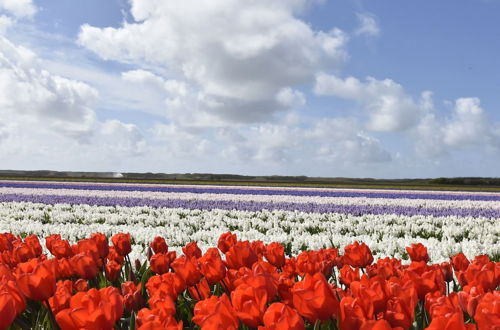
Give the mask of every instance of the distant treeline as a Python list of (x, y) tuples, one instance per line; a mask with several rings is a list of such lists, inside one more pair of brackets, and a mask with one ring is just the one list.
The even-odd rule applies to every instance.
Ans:
[(440, 177), (442, 178), (437, 178), (429, 180), (429, 184), (433, 184), (456, 185), (471, 185), (492, 186), (500, 186), (500, 178), (482, 178), (478, 177), (448, 178)]
[(146, 181), (152, 183), (163, 183), (167, 182), (178, 183), (192, 182), (197, 183), (253, 184), (274, 185), (290, 185), (294, 184), (308, 186), (348, 186), (363, 187), (398, 188), (409, 187), (417, 189), (422, 188), (433, 188), (442, 189), (446, 186), (452, 189), (460, 189), (468, 187), (474, 190), (481, 189), (480, 187), (491, 189), (500, 189), (500, 178), (466, 177), (449, 178), (395, 179), (354, 178), (336, 177), (281, 176), (277, 175), (265, 176), (254, 176), (230, 174), (196, 173), (165, 173), (97, 172), (50, 171), (46, 170), (32, 171), (12, 170), (0, 170), (0, 179), (13, 179), (66, 180), (87, 181), (91, 180), (125, 182), (137, 182)]

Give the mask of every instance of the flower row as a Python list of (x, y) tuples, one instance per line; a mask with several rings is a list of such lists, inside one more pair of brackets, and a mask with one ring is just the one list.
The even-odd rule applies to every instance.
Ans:
[(48, 204), (82, 204), (108, 206), (117, 206), (133, 207), (142, 206), (191, 209), (196, 210), (211, 210), (215, 209), (251, 211), (274, 210), (297, 211), (311, 213), (338, 213), (355, 215), (372, 214), (377, 215), (384, 214), (407, 215), (405, 216), (422, 215), (441, 217), (451, 216), (462, 217), (477, 217), (500, 218), (500, 209), (466, 208), (440, 208), (414, 207), (391, 205), (347, 205), (304, 203), (282, 202), (281, 203), (225, 200), (199, 200), (165, 199), (131, 198), (114, 198), (86, 196), (44, 195), (0, 194), (0, 202), (28, 202)]
[(172, 192), (142, 191), (98, 190), (62, 189), (38, 188), (22, 188), (0, 187), (0, 195), (24, 195), (43, 196), (47, 195), (60, 196), (75, 196), (109, 198), (131, 198), (148, 199), (171, 200), (190, 200), (223, 201), (279, 203), (353, 205), (382, 206), (398, 206), (418, 208), (439, 208), (443, 209), (460, 208), (485, 209), (500, 209), (500, 205), (499, 201), (465, 200), (409, 199), (396, 199), (361, 197), (330, 197), (312, 196), (262, 195), (240, 194)]
[(109, 241), (103, 233), (95, 233), (72, 244), (57, 234), (46, 237), (43, 244), (53, 257), (43, 253), (42, 244), (37, 236), (31, 235), (24, 238), (8, 233), (0, 234), (0, 330), (12, 325), (17, 328), (99, 329), (177, 329), (198, 327), (202, 329), (303, 329), (421, 329), (492, 330), (500, 327), (500, 262), (494, 262), (482, 254), (470, 260), (463, 254), (453, 255), (448, 262), (430, 265), (428, 251), (423, 244), (413, 244), (405, 249), (412, 262), (404, 266), (399, 259), (391, 258), (375, 259), (367, 244), (354, 242), (340, 250), (335, 248), (304, 251), (294, 257), (285, 257), (285, 247), (281, 243), (241, 240), (234, 234), (227, 232), (218, 237), (217, 245), (202, 252), (196, 242), (187, 243), (179, 254), (170, 250), (166, 240), (159, 235), (149, 242), (145, 262), (131, 259), (132, 243), (131, 234), (114, 234)]
[(243, 187), (220, 187), (216, 188), (208, 186), (166, 186), (148, 185), (98, 184), (53, 183), (37, 182), (20, 182), (0, 181), (0, 187), (23, 188), (54, 189), (102, 190), (107, 191), (111, 190), (140, 192), (145, 191), (157, 192), (198, 193), (198, 194), (205, 193), (249, 195), (260, 195), (271, 196), (276, 195), (299, 196), (336, 197), (367, 197), (371, 198), (406, 199), (470, 200), (495, 201), (500, 201), (500, 193), (482, 193), (482, 194), (470, 192), (448, 193), (434, 191), (418, 192), (400, 192), (395, 190), (389, 191), (373, 191), (369, 189), (347, 190), (299, 189), (287, 189), (263, 188), (259, 189)]
[(264, 211), (254, 212), (218, 210), (207, 211), (143, 207), (112, 207), (58, 204), (53, 205), (26, 203), (0, 203), (0, 232), (11, 232), (17, 234), (32, 234), (46, 236), (57, 233), (74, 242), (93, 232), (102, 232), (110, 236), (120, 232), (134, 232), (134, 241), (133, 258), (143, 258), (148, 242), (156, 236), (161, 235), (168, 239), (173, 248), (178, 249), (193, 239), (202, 247), (214, 246), (217, 237), (224, 232), (233, 231), (246, 240), (279, 241), (287, 247), (287, 253), (295, 254), (305, 249), (316, 249), (334, 247), (343, 247), (355, 240), (362, 241), (370, 245), (376, 257), (389, 256), (404, 258), (404, 246), (410, 241), (423, 243), (427, 246), (433, 262), (440, 262), (448, 259), (450, 255), (460, 252), (464, 253), (469, 257), (484, 253), (496, 258), (500, 255), (500, 229), (497, 224), (497, 219), (417, 216), (371, 215), (356, 216), (340, 214), (321, 214), (278, 211)]
[(427, 190), (421, 189), (417, 190), (413, 189), (387, 188), (346, 188), (310, 187), (267, 185), (248, 185), (212, 184), (214, 183), (206, 184), (152, 183), (139, 183), (115, 182), (111, 183), (107, 182), (89, 181), (49, 181), (5, 180), (1, 179), (0, 183), (23, 184), (31, 182), (37, 182), (45, 184), (47, 188), (51, 185), (59, 185), (62, 183), (69, 186), (88, 186), (92, 187), (107, 186), (144, 187), (155, 187), (200, 188), (210, 188), (216, 190), (221, 188), (226, 189), (264, 190), (283, 191), (315, 191), (338, 192), (370, 192), (374, 193), (423, 194), (434, 194), (437, 192), (444, 195), (466, 195), (493, 196), (498, 195), (500, 191), (483, 191), (475, 190), (471, 191), (449, 190)]

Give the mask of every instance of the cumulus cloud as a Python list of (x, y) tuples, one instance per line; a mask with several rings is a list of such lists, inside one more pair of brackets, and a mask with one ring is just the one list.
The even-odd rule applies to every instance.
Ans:
[(32, 0), (0, 0), (0, 10), (4, 10), (17, 17), (29, 17), (33, 16), (36, 12), (36, 8)]
[(20, 154), (40, 154), (47, 158), (54, 153), (54, 149), (74, 149), (73, 145), (79, 145), (89, 149), (104, 148), (111, 154), (133, 155), (141, 152), (143, 138), (135, 125), (127, 124), (114, 120), (101, 122), (97, 117), (94, 107), (99, 97), (98, 92), (92, 87), (85, 83), (59, 76), (41, 68), (39, 59), (35, 53), (29, 49), (15, 44), (3, 36), (0, 36), (0, 116), (3, 120), (0, 129), (2, 152), (8, 154), (16, 149)]
[(63, 134), (82, 139), (92, 128), (95, 115), (91, 108), (97, 99), (98, 95), (97, 91), (86, 84), (57, 76), (37, 67), (35, 54), (28, 49), (21, 46), (16, 46), (4, 37), (0, 35), (0, 112), (7, 117), (26, 117), (40, 121)]
[(313, 139), (311, 144), (318, 146), (318, 150), (317, 154), (320, 158), (331, 162), (342, 161), (349, 163), (353, 163), (357, 162), (368, 163), (386, 162), (391, 160), (391, 156), (389, 152), (385, 150), (380, 141), (364, 132), (359, 126), (356, 120), (352, 118), (332, 118), (320, 120), (306, 136)]
[(283, 164), (290, 166), (297, 166), (301, 164), (335, 164), (341, 167), (348, 164), (375, 163), (390, 161), (391, 157), (378, 140), (365, 133), (359, 126), (353, 118), (325, 118), (318, 120), (307, 121), (299, 120), (292, 123), (288, 118), (278, 123), (270, 123), (254, 125), (244, 129), (222, 128), (217, 130), (215, 141), (220, 149), (222, 156), (228, 159), (249, 162)]
[(355, 35), (362, 35), (370, 37), (375, 37), (379, 35), (381, 31), (376, 19), (373, 14), (365, 13), (357, 13), (356, 15), (359, 25), (354, 32)]
[(358, 103), (367, 111), (369, 118), (367, 124), (367, 128), (374, 131), (402, 131), (412, 127), (418, 124), (425, 110), (428, 94), (424, 93), (421, 101), (417, 102), (409, 95), (405, 91), (403, 87), (399, 84), (390, 79), (378, 80), (369, 76), (364, 83), (353, 76), (342, 79), (336, 76), (321, 73), (316, 76), (316, 84), (314, 90), (317, 95), (329, 95), (352, 100)]
[(494, 149), (500, 149), (500, 137), (499, 124), (491, 121), (481, 106), (479, 98), (473, 97), (466, 98), (458, 98), (455, 103), (451, 116), (447, 117), (438, 117), (434, 109), (431, 109), (416, 128), (415, 134), (417, 139), (416, 148), (418, 153), (425, 156), (436, 157), (445, 155), (449, 155), (454, 152), (468, 149), (478, 151), (482, 151)]
[[(256, 122), (268, 120), (276, 113), (302, 102), (302, 96), (295, 91), (297, 87), (314, 80), (314, 75), (322, 69), (335, 67), (347, 57), (344, 47), (348, 37), (340, 29), (333, 29), (327, 32), (314, 30), (298, 16), (308, 2), (300, 0), (290, 1), (281, 0), (270, 2), (262, 0), (246, 2), (228, 0), (217, 3), (191, 0), (175, 3), (150, 0), (131, 0), (131, 12), (134, 22), (124, 24), (119, 28), (98, 28), (87, 25), (81, 26), (78, 42), (105, 59), (134, 64), (154, 72), (166, 80), (175, 80), (187, 85), (196, 98), (196, 112), (204, 112), (230, 122)], [(294, 95), (285, 95), (292, 90)], [(191, 107), (186, 107), (184, 111), (190, 111)]]
[(13, 22), (12, 18), (9, 17), (4, 15), (0, 15), (0, 34), (4, 34), (9, 27), (13, 24)]
[(489, 126), (488, 120), (485, 116), (484, 111), (480, 106), (480, 100), (477, 98), (460, 98), (456, 100), (454, 117), (444, 126), (444, 143), (453, 146), (474, 145), (486, 143), (492, 138), (492, 132)]

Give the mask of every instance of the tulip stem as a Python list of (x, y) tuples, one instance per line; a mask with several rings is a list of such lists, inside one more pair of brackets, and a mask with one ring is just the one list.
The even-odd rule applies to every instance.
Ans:
[(314, 330), (318, 330), (320, 329), (321, 321), (320, 319), (317, 319), (314, 325)]
[(226, 285), (223, 278), (222, 280), (221, 278), (221, 283), (224, 290), (229, 297), (229, 295), (230, 293), (227, 286)]
[(198, 295), (198, 301), (203, 300), (203, 299), (197, 286), (198, 285), (194, 285), (196, 291)]
[(54, 315), (51, 308), (48, 300), (46, 300), (44, 306), (47, 310), (49, 317), (50, 322), (53, 328), (53, 329), (57, 330), (61, 330), (60, 329), (57, 323)]

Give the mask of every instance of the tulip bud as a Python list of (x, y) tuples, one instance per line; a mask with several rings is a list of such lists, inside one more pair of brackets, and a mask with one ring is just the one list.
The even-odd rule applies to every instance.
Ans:
[(136, 259), (135, 262), (135, 267), (138, 272), (141, 268), (142, 266), (142, 265), (139, 259)]
[(128, 277), (129, 280), (135, 282), (135, 275), (132, 269), (133, 268), (129, 268), (129, 272)]

